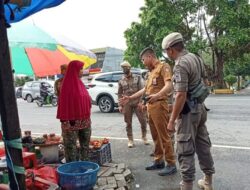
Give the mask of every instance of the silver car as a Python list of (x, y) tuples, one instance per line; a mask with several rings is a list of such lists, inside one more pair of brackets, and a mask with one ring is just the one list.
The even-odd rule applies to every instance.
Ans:
[(40, 84), (43, 82), (45, 82), (48, 86), (51, 92), (54, 92), (54, 81), (29, 81), (31, 82), (26, 82), (23, 87), (22, 90), (22, 98), (28, 102), (30, 103), (34, 101), (34, 99), (35, 99), (40, 96)]

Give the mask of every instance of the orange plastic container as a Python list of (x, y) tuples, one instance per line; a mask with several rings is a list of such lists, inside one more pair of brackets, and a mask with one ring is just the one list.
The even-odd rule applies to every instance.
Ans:
[(23, 157), (23, 164), (26, 169), (29, 168), (33, 168), (37, 167), (37, 161), (35, 153), (29, 152), (24, 152), (22, 153)]

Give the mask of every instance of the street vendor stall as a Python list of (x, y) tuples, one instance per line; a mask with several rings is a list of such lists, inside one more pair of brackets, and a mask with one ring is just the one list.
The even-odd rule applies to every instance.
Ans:
[[(9, 27), (9, 23), (6, 22), (6, 18), (11, 19), (16, 22), (14, 12), (10, 7), (5, 7), (4, 4), (7, 3), (12, 3), (13, 6), (18, 7), (17, 12), (23, 14), (23, 18), (35, 13), (45, 8), (56, 6), (65, 1), (63, 0), (46, 0), (48, 1), (38, 0), (27, 1), (21, 0), (4, 0), (0, 2), (0, 61), (1, 59), (0, 66), (0, 111), (2, 127), (4, 138), (7, 162), (7, 166), (9, 175), (10, 183), (10, 188), (19, 190), (26, 189), (25, 184), (25, 178), (23, 165), (22, 158), (22, 149), (20, 137), (20, 129), (17, 109), (16, 98), (14, 92), (14, 85), (11, 65), (6, 27)], [(10, 13), (9, 16), (5, 17), (7, 13)], [(34, 10), (34, 6), (36, 7)], [(25, 3), (30, 2), (27, 4)], [(22, 18), (18, 19), (21, 20)]]
[[(58, 189), (59, 185), (65, 189), (91, 189), (96, 183), (99, 166), (112, 160), (111, 153), (111, 146), (108, 139), (92, 140), (90, 144), (89, 158), (91, 162), (81, 162), (62, 164), (63, 150), (62, 141), (61, 137), (54, 134), (45, 134), (41, 137), (32, 137), (32, 133), (27, 131), (21, 136), (16, 100), (14, 92), (13, 73), (10, 58), (6, 27), (10, 27), (9, 23), (17, 22), (26, 17), (45, 8), (56, 6), (65, 1), (63, 0), (32, 0), (28, 1), (20, 0), (5, 0), (0, 2), (0, 61), (0, 108), (1, 120), (4, 146), (0, 146), (0, 167), (2, 174), (0, 171), (0, 183), (9, 184), (10, 189), (20, 190), (29, 189), (38, 189), (42, 190), (49, 189)], [(91, 174), (91, 180), (87, 181), (83, 179), (90, 177)], [(81, 181), (77, 179), (78, 176), (83, 177)], [(10, 3), (9, 6), (4, 6), (4, 3)], [(70, 170), (76, 165), (76, 170)], [(69, 181), (69, 176), (71, 176), (72, 181)], [(29, 2), (25, 6), (24, 2)]]
[[(111, 150), (111, 144), (107, 138), (99, 139), (91, 139), (89, 146), (89, 162), (84, 162), (68, 163), (64, 166), (63, 162), (64, 154), (61, 135), (52, 134), (44, 134), (41, 136), (32, 136), (32, 131), (24, 131), (22, 138), (22, 152), (23, 164), (25, 168), (25, 179), (26, 189), (31, 190), (35, 190), (58, 189), (59, 186), (64, 187), (66, 183), (67, 185), (71, 184), (70, 188), (65, 186), (65, 189), (77, 189), (75, 185), (79, 186), (79, 190), (80, 188), (89, 189), (86, 187), (92, 188), (95, 184), (97, 180), (97, 173), (99, 170), (99, 166), (107, 163), (112, 161)], [(5, 150), (2, 145), (0, 148), (0, 173), (0, 183), (8, 184), (9, 182)], [(87, 169), (88, 171), (88, 175), (92, 175), (91, 180), (85, 180), (83, 176), (87, 175)], [(90, 174), (89, 171), (93, 171)], [(79, 178), (83, 178), (81, 181)], [(1, 132), (0, 135), (1, 138)]]

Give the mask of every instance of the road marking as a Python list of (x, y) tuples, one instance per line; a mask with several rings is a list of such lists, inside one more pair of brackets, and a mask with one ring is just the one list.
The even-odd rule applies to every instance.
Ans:
[(231, 149), (246, 150), (250, 150), (250, 147), (236, 146), (222, 145), (212, 145), (212, 147), (219, 148)]
[[(246, 101), (250, 99), (250, 98), (234, 99), (236, 98), (217, 98), (219, 97), (213, 99), (216, 101), (236, 101), (234, 100), (241, 101)], [(208, 99), (208, 101), (209, 101), (209, 100)]]
[[(231, 149), (246, 150), (250, 150), (250, 147), (238, 146), (222, 145), (214, 145), (216, 144), (212, 145), (212, 147), (217, 148)], [(107, 138), (113, 140), (128, 140), (127, 138), (123, 137), (112, 137), (96, 136), (92, 136), (90, 137), (99, 139), (103, 138)], [(43, 135), (45, 133), (32, 133), (32, 135), (39, 136), (39, 135)], [(142, 139), (134, 139), (134, 141), (142, 141)], [(149, 142), (153, 142), (152, 140), (148, 140)], [(62, 134), (55, 134), (60, 136)]]
[[(216, 144), (212, 145), (212, 147), (217, 148), (233, 149), (244, 150), (250, 150), (250, 147), (237, 146), (223, 145), (214, 145)], [(94, 138), (107, 138), (115, 140), (127, 140), (127, 138), (117, 137), (109, 137), (95, 136), (91, 136)], [(143, 141), (140, 139), (134, 139), (134, 141)], [(153, 142), (152, 140), (148, 140), (149, 142)]]
[[(22, 126), (27, 126), (31, 125), (34, 126), (34, 124), (32, 123), (22, 123)], [(49, 124), (39, 124), (39, 126), (49, 126)], [(37, 133), (37, 135), (41, 134), (43, 133)], [(36, 134), (35, 132), (34, 134)], [(28, 130), (28, 129), (27, 128), (27, 130)], [(32, 134), (33, 134), (33, 133), (32, 132)]]

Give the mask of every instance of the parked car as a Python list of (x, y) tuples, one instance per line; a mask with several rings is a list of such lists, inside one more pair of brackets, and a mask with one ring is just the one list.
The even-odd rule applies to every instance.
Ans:
[(22, 90), (23, 86), (20, 86), (15, 88), (15, 92), (16, 98), (22, 98)]
[[(120, 71), (115, 71), (113, 72), (101, 73), (93, 75), (89, 77), (89, 83), (86, 84), (86, 88), (87, 88), (92, 100), (92, 104), (94, 105), (98, 105), (101, 112), (108, 113), (113, 112), (116, 107), (118, 107), (118, 98), (117, 94), (118, 90), (118, 82), (122, 77), (124, 72)], [(136, 70), (131, 70), (132, 73), (136, 74), (141, 75), (145, 74), (148, 71), (143, 69), (140, 69)]]
[(47, 80), (45, 81), (34, 81), (26, 82), (23, 87), (22, 90), (22, 98), (28, 102), (30, 103), (34, 101), (34, 99), (35, 99), (40, 96), (40, 86), (41, 82), (45, 82), (48, 87), (50, 90), (50, 91), (54, 93), (54, 81), (51, 81)]

